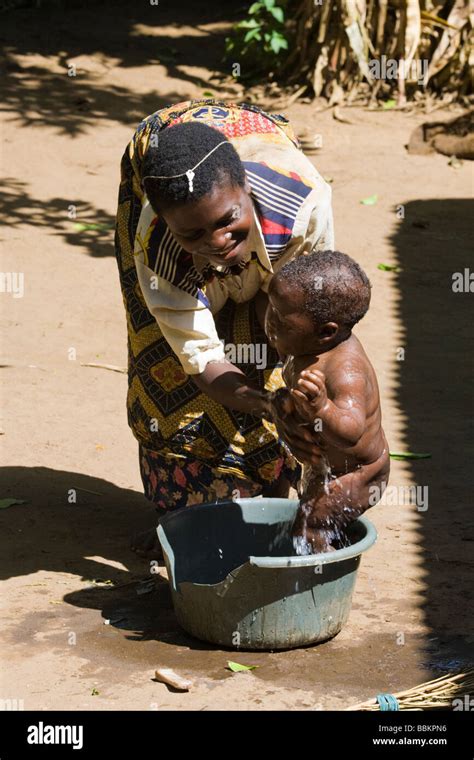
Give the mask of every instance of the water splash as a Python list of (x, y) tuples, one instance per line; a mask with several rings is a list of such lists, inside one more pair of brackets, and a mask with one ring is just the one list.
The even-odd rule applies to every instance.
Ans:
[[(303, 524), (301, 534), (293, 538), (293, 546), (297, 556), (303, 556), (315, 553), (308, 531), (308, 519), (313, 512), (313, 507), (311, 503), (316, 503), (319, 495), (332, 496), (341, 506), (340, 510), (335, 510), (335, 514), (325, 518), (320, 528), (316, 531), (319, 542), (324, 548), (319, 550), (325, 552), (337, 550), (351, 545), (351, 541), (345, 529), (350, 522), (357, 517), (360, 511), (346, 505), (342, 507), (344, 496), (331, 489), (331, 485), (338, 482), (338, 477), (333, 475), (327, 456), (323, 455), (320, 466), (305, 466), (298, 487), (298, 496), (300, 501)], [(314, 539), (315, 533), (314, 528), (311, 532)]]
[(286, 522), (282, 522), (278, 528), (277, 528), (273, 537), (269, 544), (269, 550), (272, 551), (277, 550), (287, 545), (288, 535), (292, 525), (292, 521), (288, 521)]
[(306, 525), (302, 536), (293, 537), (293, 545), (295, 552), (296, 556), (304, 556), (313, 554), (313, 549), (312, 544), (308, 542), (307, 537)]

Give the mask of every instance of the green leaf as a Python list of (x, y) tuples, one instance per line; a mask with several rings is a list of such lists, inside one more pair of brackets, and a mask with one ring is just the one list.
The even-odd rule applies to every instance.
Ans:
[(261, 38), (260, 29), (253, 29), (249, 31), (245, 34), (244, 40), (245, 44), (253, 39), (260, 40)]
[(237, 26), (238, 29), (245, 29), (260, 28), (261, 25), (259, 23), (256, 19), (251, 19), (249, 20), (240, 22)]
[(425, 453), (403, 452), (390, 452), (390, 458), (395, 460), (424, 459), (431, 458), (432, 454), (430, 453)]
[(248, 666), (237, 663), (232, 661), (228, 661), (228, 669), (229, 669), (233, 672), (240, 672), (253, 670), (257, 668), (259, 666), (253, 666), (255, 665)]
[(380, 270), (385, 271), (393, 271), (398, 272), (400, 268), (396, 265), (389, 265), (381, 263), (376, 267)]
[(390, 99), (383, 103), (382, 108), (384, 110), (389, 110), (395, 107), (396, 105), (396, 100)]
[(272, 51), (277, 55), (281, 49), (287, 49), (288, 45), (287, 41), (284, 37), (274, 35), (271, 40), (270, 44)]
[(213, 98), (214, 96), (215, 95), (211, 92), (209, 91), (205, 91), (201, 94), (205, 97)]
[(248, 13), (252, 15), (257, 13), (264, 7), (262, 2), (254, 2), (250, 7), (248, 11)]
[(108, 230), (113, 229), (113, 225), (108, 224), (92, 223), (74, 223), (74, 229), (78, 231), (95, 230), (101, 230), (105, 231)]
[(275, 0), (262, 0), (263, 4), (267, 10), (269, 10), (274, 7), (275, 3)]
[(24, 500), (20, 500), (13, 498), (6, 498), (0, 500), (0, 509), (4, 509), (10, 507), (14, 505), (23, 504), (27, 503), (28, 502)]
[(281, 23), (285, 22), (284, 21), (284, 13), (282, 8), (278, 7), (274, 7), (270, 9), (269, 9), (271, 14), (275, 19)]
[(371, 206), (376, 204), (378, 200), (378, 196), (379, 195), (375, 194), (360, 200), (360, 203), (363, 205)]
[(98, 695), (101, 693), (94, 687), (91, 692), (91, 695), (94, 696)]

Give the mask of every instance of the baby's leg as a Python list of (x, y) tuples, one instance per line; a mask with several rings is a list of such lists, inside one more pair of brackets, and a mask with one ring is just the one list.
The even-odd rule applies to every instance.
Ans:
[(303, 490), (300, 494), (300, 504), (292, 531), (296, 547), (303, 553), (323, 552), (346, 545), (345, 528), (371, 506), (371, 487), (377, 485), (382, 493), (384, 489), (383, 477), (376, 477), (380, 472), (380, 461), (362, 466), (352, 472), (335, 477), (328, 475), (323, 479), (320, 472), (305, 472), (302, 481)]

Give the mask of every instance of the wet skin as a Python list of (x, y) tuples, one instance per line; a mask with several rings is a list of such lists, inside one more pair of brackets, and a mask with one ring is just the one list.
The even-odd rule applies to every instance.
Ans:
[(372, 487), (377, 486), (381, 497), (389, 476), (389, 459), (388, 446), (381, 424), (381, 413), (378, 386), (374, 370), (359, 340), (346, 328), (334, 322), (316, 325), (305, 311), (302, 292), (289, 287), (278, 274), (271, 282), (265, 324), (269, 340), (282, 356), (286, 356), (283, 375), (287, 388), (283, 403), (287, 412), (292, 415), (293, 424), (305, 425), (315, 432), (322, 455), (320, 463), (304, 467), (299, 496), (301, 501), (293, 529), (293, 537), (303, 539), (316, 551), (328, 551), (342, 529), (375, 503)]

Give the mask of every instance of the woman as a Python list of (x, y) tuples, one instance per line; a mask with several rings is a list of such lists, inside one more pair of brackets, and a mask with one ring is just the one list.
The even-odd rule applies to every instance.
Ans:
[[(319, 455), (309, 432), (294, 426), (272, 400), (270, 392), (282, 388), (281, 359), (268, 342), (264, 329), (268, 285), (274, 273), (292, 258), (313, 251), (334, 248), (330, 189), (299, 148), (292, 128), (283, 116), (266, 114), (255, 106), (205, 100), (186, 102), (160, 110), (143, 120), (123, 155), (116, 232), (116, 252), (127, 319), (129, 356), (128, 420), (139, 445), (139, 462), (146, 495), (160, 512), (199, 503), (258, 495), (285, 496), (298, 479), (301, 470), (290, 451), (301, 461), (314, 462)], [(156, 529), (134, 540), (134, 548), (141, 553), (155, 553)]]

